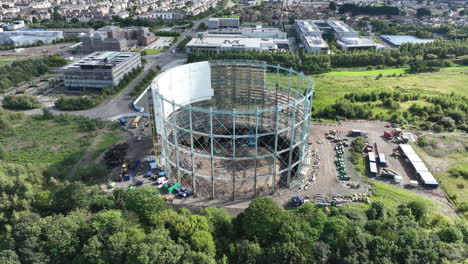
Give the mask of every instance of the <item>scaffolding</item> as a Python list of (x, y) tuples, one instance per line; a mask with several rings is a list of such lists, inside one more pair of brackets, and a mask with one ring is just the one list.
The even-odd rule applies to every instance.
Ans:
[(149, 91), (152, 116), (156, 129), (160, 153), (170, 179), (191, 188), (196, 195), (213, 199), (240, 199), (272, 194), (279, 188), (291, 186), (291, 181), (297, 180), (305, 154), (307, 153), (313, 90), (313, 82), (302, 74), (290, 69), (254, 61), (214, 61), (183, 65), (163, 73), (154, 80)]

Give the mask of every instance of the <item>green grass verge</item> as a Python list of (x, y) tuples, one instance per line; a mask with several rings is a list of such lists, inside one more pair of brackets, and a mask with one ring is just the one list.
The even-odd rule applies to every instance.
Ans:
[(451, 71), (464, 70), (468, 70), (468, 66), (456, 66), (452, 67), (446, 67), (441, 69), (441, 71)]
[(387, 207), (393, 210), (396, 210), (400, 204), (404, 204), (412, 201), (416, 201), (420, 202), (424, 204), (428, 207), (430, 211), (442, 211), (447, 206), (443, 204), (432, 200), (414, 192), (399, 188), (397, 188), (385, 183), (376, 181), (370, 181), (371, 185), (373, 186), (374, 194), (371, 199), (373, 201), (380, 201), (384, 203)]
[(163, 51), (163, 49), (143, 49), (145, 50), (141, 50), (147, 54), (145, 55), (156, 55)]
[(8, 61), (4, 61), (0, 60), (0, 66), (3, 65), (7, 64), (10, 62)]

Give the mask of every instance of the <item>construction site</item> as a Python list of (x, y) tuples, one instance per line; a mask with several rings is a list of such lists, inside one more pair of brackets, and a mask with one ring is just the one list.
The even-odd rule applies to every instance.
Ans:
[[(375, 121), (341, 121), (337, 123), (311, 123), (313, 83), (310, 79), (292, 70), (259, 62), (216, 61), (188, 64), (170, 69), (155, 77), (147, 93), (150, 114), (148, 119), (139, 117), (120, 119), (121, 126), (126, 127), (132, 136), (125, 146), (116, 146), (109, 154), (109, 160), (117, 162), (108, 190), (115, 188), (137, 188), (143, 185), (150, 185), (159, 189), (165, 200), (175, 207), (182, 206), (194, 209), (207, 206), (222, 206), (235, 215), (247, 207), (251, 198), (261, 196), (267, 196), (286, 206), (296, 207), (311, 201), (318, 206), (340, 206), (353, 202), (370, 203), (374, 192), (370, 181), (380, 181), (398, 188), (405, 188), (451, 207), (429, 170), (408, 143), (414, 142), (420, 133), (416, 131), (403, 131), (397, 124)], [(363, 145), (356, 148), (352, 145), (359, 138)], [(353, 155), (361, 157), (358, 163), (353, 163)], [(447, 214), (453, 214), (453, 210), (447, 209)]]
[[(310, 128), (310, 113), (312, 106), (313, 83), (310, 79), (295, 71), (259, 62), (218, 61), (193, 63), (173, 68), (159, 75), (152, 83), (149, 100), (157, 139), (155, 152), (159, 154), (159, 166), (164, 166), (169, 179), (191, 189), (197, 197), (213, 199), (230, 199), (234, 200), (274, 194), (278, 189), (290, 187), (292, 183), (300, 178), (304, 169), (303, 163), (308, 157), (308, 132)], [(267, 81), (267, 74), (289, 76), (291, 85), (287, 86)]]

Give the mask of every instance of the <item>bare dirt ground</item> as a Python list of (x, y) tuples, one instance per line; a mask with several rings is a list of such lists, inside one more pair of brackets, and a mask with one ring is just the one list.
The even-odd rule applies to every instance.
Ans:
[(0, 51), (0, 58), (1, 60), (1, 56), (6, 56), (25, 57), (23, 58), (41, 56), (66, 53), (72, 45), (77, 44), (75, 43), (59, 43), (61, 44), (46, 45), (35, 47), (25, 48), (17, 52), (13, 50)]
[[(124, 181), (120, 176), (120, 167), (114, 169), (108, 180), (107, 184), (103, 184), (101, 188), (111, 192), (115, 188), (120, 188), (127, 189), (139, 180), (143, 181), (143, 185), (152, 185), (154, 182), (143, 176), (150, 170), (149, 164), (146, 160), (147, 157), (153, 155), (153, 149), (151, 133), (151, 126), (145, 127), (144, 124), (150, 121), (146, 118), (142, 118), (139, 124), (140, 124), (138, 128), (131, 128), (127, 126), (126, 131), (128, 135), (116, 144), (127, 143), (129, 146), (125, 159), (130, 162), (139, 161), (141, 162), (138, 173), (129, 181)], [(108, 184), (115, 181), (116, 184), (114, 188), (107, 188)], [(133, 118), (128, 118), (127, 121), (130, 127)], [(140, 141), (135, 140), (139, 137)]]

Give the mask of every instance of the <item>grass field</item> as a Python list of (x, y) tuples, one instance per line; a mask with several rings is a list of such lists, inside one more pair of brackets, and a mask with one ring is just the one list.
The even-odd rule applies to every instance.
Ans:
[(468, 70), (468, 66), (459, 66), (455, 67), (446, 67), (441, 69), (441, 71), (451, 71), (464, 70)]
[(83, 130), (83, 123), (79, 122), (78, 118), (64, 118), (56, 117), (51, 120), (45, 120), (29, 117), (25, 117), (19, 123), (15, 124), (12, 128), (4, 130), (0, 130), (0, 144), (5, 151), (6, 155), (2, 162), (16, 164), (20, 165), (29, 164), (37, 168), (45, 168), (58, 165), (65, 168), (74, 164), (85, 155), (90, 155), (96, 157), (104, 151), (111, 145), (119, 141), (122, 137), (120, 130), (116, 130), (112, 125), (107, 125), (103, 129), (93, 130)]
[[(410, 68), (404, 67), (406, 68), (400, 68), (378, 69), (374, 70), (352, 71), (334, 71), (321, 74), (317, 75), (320, 76), (340, 76), (344, 77), (345, 76), (351, 77), (356, 76), (377, 76), (380, 74), (384, 75), (384, 76), (396, 74), (397, 75), (402, 74), (406, 74), (408, 69)], [(441, 71), (451, 71), (464, 70), (468, 70), (468, 66), (459, 66), (455, 67), (446, 67), (441, 69)]]
[(4, 65), (9, 63), (9, 61), (6, 61), (0, 60), (0, 66)]
[[(468, 96), (468, 91), (467, 87), (468, 79), (468, 72), (463, 71), (461, 72), (440, 72), (428, 74), (417, 74), (405, 75), (401, 77), (384, 77), (377, 79), (374, 77), (358, 76), (350, 77), (326, 77), (312, 76), (311, 78), (315, 85), (314, 89), (315, 91), (313, 104), (316, 111), (334, 103), (346, 93), (357, 92), (388, 91), (399, 91), (402, 93), (418, 93), (424, 95), (449, 94), (453, 92), (460, 95)], [(294, 87), (300, 87), (300, 78), (296, 76), (290, 79), (284, 75), (267, 74), (267, 80), (271, 82), (278, 82), (283, 85)]]
[(380, 74), (384, 75), (388, 75), (397, 74), (397, 75), (401, 74), (405, 74), (406, 72), (409, 68), (392, 68), (388, 69), (369, 70), (363, 71), (334, 71), (321, 74), (318, 76), (377, 76)]
[(156, 55), (163, 51), (163, 49), (146, 49), (142, 50), (147, 54), (145, 55)]

